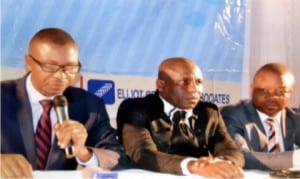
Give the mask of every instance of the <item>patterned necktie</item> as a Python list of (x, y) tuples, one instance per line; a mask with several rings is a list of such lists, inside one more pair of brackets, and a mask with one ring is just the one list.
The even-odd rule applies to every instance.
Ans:
[(36, 148), (37, 162), (37, 168), (41, 170), (45, 169), (46, 164), (47, 162), (48, 156), (51, 146), (51, 137), (52, 131), (51, 133), (51, 128), (50, 111), (53, 105), (52, 100), (43, 100), (39, 103), (43, 106), (43, 111), (38, 123), (35, 135)]
[(193, 138), (193, 134), (191, 133), (190, 129), (186, 123), (185, 122), (185, 117), (186, 113), (185, 111), (181, 111), (180, 110), (176, 111), (173, 115), (173, 119), (172, 117), (174, 127), (174, 131), (181, 134), (184, 137), (189, 138)]
[(268, 131), (268, 151), (272, 153), (276, 153), (280, 152), (280, 149), (277, 137), (276, 130), (276, 121), (274, 119), (270, 118), (269, 117), (266, 121), (266, 124), (267, 122), (269, 128)]
[(184, 111), (175, 111), (172, 117), (173, 124), (173, 128), (169, 144), (168, 153), (175, 154), (179, 154), (185, 156), (191, 156), (198, 151), (199, 146), (198, 141), (198, 139), (191, 128), (186, 124), (185, 120), (185, 116), (186, 112)]

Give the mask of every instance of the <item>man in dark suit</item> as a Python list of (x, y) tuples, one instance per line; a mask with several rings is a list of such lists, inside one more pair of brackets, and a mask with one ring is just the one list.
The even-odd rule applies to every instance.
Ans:
[[(131, 159), (136, 167), (161, 172), (177, 174), (196, 174), (208, 177), (215, 177), (219, 178), (228, 177), (241, 177), (243, 174), (239, 167), (243, 166), (244, 160), (242, 155), (227, 132), (217, 107), (213, 104), (202, 102), (199, 101), (203, 88), (203, 81), (200, 69), (190, 60), (183, 58), (176, 57), (167, 59), (160, 64), (158, 78), (156, 82), (157, 90), (155, 94), (151, 94), (143, 98), (132, 99), (128, 99), (122, 102), (119, 108), (117, 116), (117, 123), (119, 139), (124, 146), (126, 153)], [(179, 113), (183, 114), (180, 120), (176, 117)]]
[[(43, 170), (56, 170), (75, 169), (79, 166), (98, 166), (106, 170), (120, 169), (129, 167), (130, 163), (125, 154), (123, 148), (116, 139), (116, 131), (111, 127), (106, 109), (103, 100), (79, 88), (71, 87), (75, 80), (80, 68), (80, 63), (78, 60), (78, 48), (73, 38), (67, 33), (60, 29), (52, 28), (47, 28), (36, 33), (30, 42), (28, 52), (25, 56), (26, 66), (29, 72), (21, 79), (5, 81), (1, 81), (1, 177), (32, 177), (32, 170), (41, 170), (37, 161), (36, 144), (36, 132), (38, 123), (43, 109), (39, 101), (45, 99), (51, 100), (57, 95), (64, 95), (69, 103), (68, 108), (70, 119), (60, 124), (57, 123), (57, 119), (53, 106), (50, 112), (50, 130), (51, 146), (49, 155)], [(63, 149), (72, 141), (74, 148), (74, 153), (75, 157), (67, 159)]]
[[(256, 72), (251, 85), (252, 100), (244, 100), (238, 104), (227, 106), (222, 108), (221, 112), (230, 134), (244, 154), (245, 160), (245, 169), (252, 169), (271, 170), (278, 169), (285, 169), (295, 167), (300, 167), (300, 150), (295, 148), (300, 145), (300, 114), (287, 107), (293, 90), (294, 76), (288, 67), (282, 64), (276, 63), (270, 63), (263, 66)], [(273, 136), (270, 130), (271, 128), (267, 122), (271, 117), (274, 121), (276, 131)], [(273, 153), (271, 147), (272, 141), (268, 142), (275, 135), (276, 149)]]

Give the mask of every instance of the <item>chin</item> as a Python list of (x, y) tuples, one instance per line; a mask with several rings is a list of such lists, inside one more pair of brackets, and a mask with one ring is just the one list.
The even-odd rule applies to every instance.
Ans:
[(59, 95), (63, 93), (63, 90), (52, 90), (52, 91), (47, 93), (49, 97), (50, 96), (54, 96)]
[(184, 106), (183, 109), (194, 109), (196, 107), (197, 103), (196, 104), (192, 103), (194, 104), (189, 104)]
[(273, 116), (277, 114), (280, 110), (267, 110), (263, 111), (263, 112), (272, 117)]

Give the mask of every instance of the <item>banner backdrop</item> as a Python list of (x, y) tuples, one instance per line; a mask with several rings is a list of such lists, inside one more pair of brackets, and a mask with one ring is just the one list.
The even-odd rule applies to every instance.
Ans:
[(30, 38), (39, 30), (46, 27), (59, 27), (69, 32), (76, 40), (80, 49), (80, 60), (83, 67), (81, 76), (77, 85), (104, 99), (111, 117), (114, 118), (119, 104), (124, 98), (141, 97), (155, 90), (155, 80), (159, 64), (163, 59), (174, 56), (182, 56), (194, 60), (201, 68), (205, 81), (205, 92), (202, 96), (202, 100), (214, 102), (218, 105), (224, 105), (236, 102), (241, 98), (241, 81), (243, 73), (243, 68), (246, 4), (245, 0), (123, 0), (89, 0), (85, 1), (71, 0), (45, 0), (41, 1), (31, 0), (12, 0), (8, 1), (1, 1), (1, 80), (22, 76), (25, 72), (24, 67), (24, 59)]

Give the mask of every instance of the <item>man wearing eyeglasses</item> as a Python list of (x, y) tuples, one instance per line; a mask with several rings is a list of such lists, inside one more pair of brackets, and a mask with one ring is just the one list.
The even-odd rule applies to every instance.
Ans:
[(294, 76), (288, 67), (279, 63), (268, 63), (259, 69), (254, 76), (251, 86), (251, 91), (252, 99), (243, 101), (238, 104), (224, 107), (220, 110), (230, 134), (244, 154), (245, 160), (245, 169), (251, 169), (270, 170), (294, 168), (300, 168), (300, 151), (297, 146), (300, 146), (300, 114), (287, 106), (291, 97), (295, 80)]
[[(19, 79), (1, 82), (1, 177), (32, 177), (32, 170), (68, 170), (75, 169), (82, 166), (98, 166), (106, 170), (110, 170), (126, 168), (130, 166), (129, 161), (125, 155), (122, 147), (118, 142), (116, 136), (116, 131), (111, 127), (106, 109), (103, 100), (81, 89), (77, 88), (71, 86), (75, 81), (81, 66), (78, 58), (79, 54), (77, 45), (73, 38), (63, 30), (55, 28), (47, 28), (36, 33), (30, 42), (28, 52), (25, 56), (26, 65), (28, 72), (23, 78)], [(51, 100), (57, 95), (62, 95), (66, 97), (68, 102), (68, 110), (70, 119), (58, 125), (54, 109), (50, 107), (50, 113), (43, 118), (50, 118), (50, 127), (45, 129), (49, 133), (50, 148), (49, 154), (45, 155), (47, 148), (41, 140), (37, 136), (37, 129), (39, 125), (39, 119), (44, 110), (39, 102), (40, 100)], [(67, 159), (63, 150), (71, 141), (73, 144), (75, 157)], [(44, 166), (38, 156), (45, 160)], [(44, 133), (41, 138), (47, 138)], [(37, 149), (36, 146), (41, 146), (41, 149)]]

